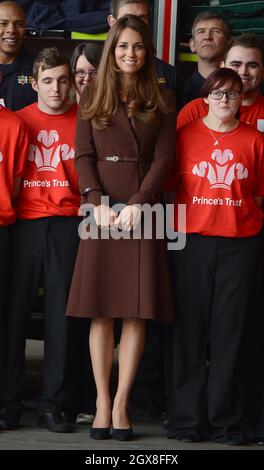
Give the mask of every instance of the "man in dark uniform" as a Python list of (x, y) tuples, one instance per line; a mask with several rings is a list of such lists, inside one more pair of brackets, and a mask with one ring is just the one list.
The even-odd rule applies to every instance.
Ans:
[(22, 8), (14, 2), (10, 1), (5, 1), (0, 3), (0, 104), (9, 108), (14, 111), (22, 108), (32, 103), (37, 100), (37, 95), (31, 86), (32, 78), (32, 66), (35, 59), (22, 47), (25, 35), (25, 14)]
[(185, 83), (185, 103), (186, 103), (201, 96), (201, 88), (206, 78), (215, 70), (220, 66), (221, 61), (228, 46), (229, 41), (231, 37), (231, 27), (227, 20), (220, 14), (213, 12), (207, 11), (199, 14), (194, 20), (192, 28), (192, 36), (189, 43), (191, 52), (196, 53), (198, 57), (198, 62), (193, 74)]

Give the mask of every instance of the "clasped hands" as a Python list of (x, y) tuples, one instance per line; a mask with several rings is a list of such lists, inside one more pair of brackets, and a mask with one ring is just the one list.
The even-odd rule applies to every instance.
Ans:
[(139, 222), (141, 215), (141, 210), (137, 206), (133, 205), (128, 205), (123, 208), (118, 215), (112, 208), (104, 204), (94, 207), (94, 216), (97, 226), (107, 229), (108, 228), (114, 228), (123, 230), (128, 231), (135, 229)]

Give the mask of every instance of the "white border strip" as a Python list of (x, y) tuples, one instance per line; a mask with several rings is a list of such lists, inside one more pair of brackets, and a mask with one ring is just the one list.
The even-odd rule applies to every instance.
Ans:
[(167, 0), (159, 0), (158, 5), (158, 16), (157, 35), (157, 57), (161, 59), (162, 59), (163, 49), (163, 45), (164, 25), (164, 19), (165, 5), (165, 1)]
[(169, 58), (169, 63), (173, 65), (175, 65), (176, 47), (176, 36), (177, 20), (178, 0), (173, 0), (172, 2), (171, 17), (170, 39)]

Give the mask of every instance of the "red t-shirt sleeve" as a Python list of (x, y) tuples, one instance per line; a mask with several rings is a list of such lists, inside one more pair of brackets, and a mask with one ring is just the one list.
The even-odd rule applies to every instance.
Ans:
[(256, 154), (257, 156), (255, 168), (255, 196), (259, 196), (264, 197), (264, 135), (263, 133), (259, 133), (259, 137), (257, 141), (256, 142)]
[(196, 120), (205, 116), (208, 112), (208, 105), (205, 103), (203, 98), (199, 98), (190, 102), (183, 107), (179, 113), (177, 119), (177, 128), (179, 128)]
[(26, 164), (28, 155), (29, 143), (29, 136), (27, 128), (24, 122), (20, 118), (20, 123), (18, 127), (18, 134), (16, 144), (16, 156), (14, 164), (14, 175), (17, 179), (17, 177), (22, 177), (24, 174)]

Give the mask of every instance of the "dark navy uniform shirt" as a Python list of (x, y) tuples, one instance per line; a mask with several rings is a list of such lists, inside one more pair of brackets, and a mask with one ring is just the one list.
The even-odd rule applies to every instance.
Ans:
[(0, 99), (4, 100), (4, 105), (14, 111), (22, 108), (36, 101), (37, 101), (37, 93), (33, 90), (31, 85), (32, 79), (32, 67), (35, 58), (26, 50), (22, 49), (19, 55), (12, 64), (0, 64)]
[(165, 62), (158, 58), (155, 58), (156, 71), (159, 79), (159, 83), (164, 83), (164, 86), (174, 90), (176, 95), (176, 106), (178, 112), (184, 104), (184, 89), (183, 82), (176, 70), (176, 67), (169, 64)]
[(200, 74), (196, 68), (191, 77), (186, 80), (184, 88), (185, 88), (185, 104), (197, 98), (201, 98), (201, 88), (204, 82), (205, 82), (205, 78), (201, 75)]

